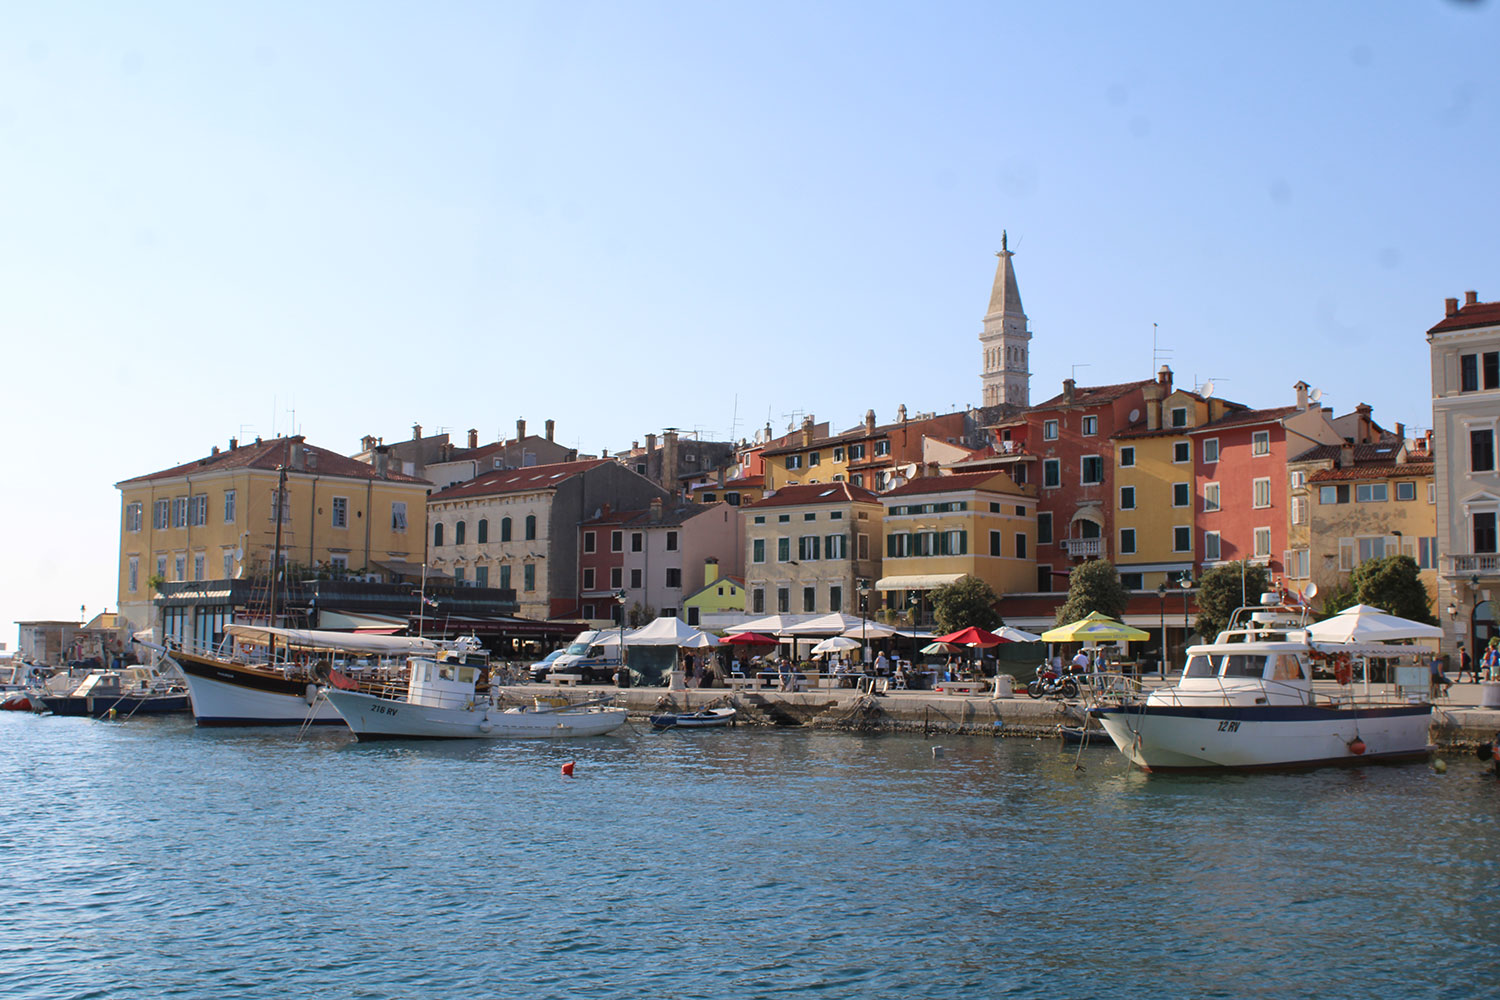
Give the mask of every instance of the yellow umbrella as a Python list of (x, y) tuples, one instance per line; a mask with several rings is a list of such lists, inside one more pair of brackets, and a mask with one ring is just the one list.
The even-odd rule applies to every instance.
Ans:
[(1092, 612), (1084, 619), (1054, 628), (1043, 633), (1041, 639), (1046, 642), (1104, 642), (1145, 640), (1149, 638), (1148, 633), (1123, 624), (1097, 612)]

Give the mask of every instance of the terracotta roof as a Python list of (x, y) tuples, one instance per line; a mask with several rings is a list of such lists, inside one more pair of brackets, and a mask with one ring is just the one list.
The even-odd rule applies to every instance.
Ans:
[(1031, 406), (1031, 412), (1064, 407), (1088, 407), (1100, 405), (1113, 401), (1133, 391), (1155, 383), (1155, 379), (1145, 379), (1140, 381), (1098, 386), (1076, 386), (1072, 403), (1065, 403), (1061, 393), (1044, 402)]
[(879, 499), (873, 492), (846, 482), (835, 482), (823, 484), (808, 484), (782, 487), (773, 494), (753, 503), (745, 505), (745, 509), (779, 506), (801, 506), (819, 504), (839, 504), (851, 502), (879, 503)]
[[(1353, 446), (1353, 460), (1355, 464), (1368, 463), (1390, 464), (1400, 451), (1402, 442), (1393, 437), (1379, 442), (1362, 444)], [(1291, 460), (1295, 462), (1329, 460), (1337, 461), (1341, 459), (1344, 446), (1331, 444), (1321, 444), (1308, 449)]]
[(442, 501), (477, 496), (485, 496), (524, 492), (540, 492), (552, 489), (569, 478), (608, 463), (606, 458), (580, 461), (539, 465), (484, 473), (470, 480), (434, 493), (429, 497), (429, 501)]
[(581, 521), (579, 526), (589, 526), (619, 524), (624, 524), (642, 512), (638, 510), (612, 510), (595, 517)]
[(919, 494), (941, 493), (975, 489), (1003, 474), (998, 471), (978, 471), (917, 478), (884, 493), (882, 497), (894, 497)]
[(681, 502), (669, 505), (664, 503), (659, 517), (653, 518), (651, 509), (634, 511), (630, 520), (626, 523), (633, 527), (674, 527), (703, 512), (710, 509), (710, 505), (688, 502)]
[(705, 483), (692, 487), (694, 492), (705, 490), (762, 488), (765, 483), (764, 475), (759, 476), (752, 476), (726, 480), (722, 486), (715, 482)]
[(1429, 329), (1428, 334), (1495, 325), (1500, 325), (1500, 301), (1462, 306), (1454, 315), (1446, 317), (1437, 324)]
[(1263, 409), (1255, 409), (1226, 414), (1218, 419), (1191, 429), (1190, 434), (1230, 427), (1264, 423), (1276, 423), (1297, 412), (1298, 408), (1294, 405)]
[[(118, 486), (149, 481), (181, 478), (203, 472), (242, 469), (273, 471), (284, 465), (292, 474), (314, 474), (321, 477), (330, 477), (423, 483), (427, 481), (390, 470), (383, 478), (372, 465), (323, 448), (306, 444), (301, 435), (271, 439), (244, 445), (171, 468), (121, 481)], [(304, 452), (300, 468), (293, 469), (293, 446), (302, 448)]]
[(802, 451), (811, 448), (828, 447), (844, 443), (872, 440), (903, 428), (922, 429), (954, 416), (963, 417), (962, 412), (936, 415), (919, 419), (912, 418), (903, 423), (897, 422), (876, 426), (872, 433), (862, 424), (839, 434), (815, 438), (807, 445), (800, 444), (800, 434), (794, 433), (797, 442), (765, 448), (762, 455), (772, 455)]
[(1345, 481), (1371, 479), (1433, 476), (1435, 471), (1435, 462), (1407, 462), (1406, 463), (1378, 465), (1372, 464), (1321, 470), (1308, 477), (1309, 482)]

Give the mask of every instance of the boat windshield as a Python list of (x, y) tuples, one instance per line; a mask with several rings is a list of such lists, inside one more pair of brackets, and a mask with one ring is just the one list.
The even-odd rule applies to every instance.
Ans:
[(1198, 654), (1189, 657), (1184, 669), (1183, 678), (1206, 678), (1216, 676), (1217, 672), (1210, 658), (1206, 655)]
[(1230, 654), (1223, 657), (1222, 676), (1226, 678), (1260, 678), (1264, 676), (1265, 655)]

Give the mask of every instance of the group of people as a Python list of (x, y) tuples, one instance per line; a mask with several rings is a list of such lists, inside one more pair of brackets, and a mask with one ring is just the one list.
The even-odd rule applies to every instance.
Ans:
[(1434, 656), (1429, 665), (1431, 693), (1433, 697), (1447, 693), (1454, 683), (1462, 683), (1466, 673), (1474, 683), (1486, 681), (1500, 681), (1500, 639), (1491, 639), (1477, 662), (1462, 641), (1458, 643), (1458, 667), (1455, 680), (1446, 676), (1442, 657)]

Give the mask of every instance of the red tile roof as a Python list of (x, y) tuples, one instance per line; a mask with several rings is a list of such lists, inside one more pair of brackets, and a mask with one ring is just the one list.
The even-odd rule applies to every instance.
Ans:
[(1429, 329), (1428, 334), (1495, 325), (1500, 325), (1500, 301), (1462, 306), (1454, 315), (1446, 317), (1436, 325)]
[(912, 480), (883, 494), (883, 498), (909, 495), (941, 493), (978, 489), (984, 484), (1004, 474), (995, 470), (985, 471), (957, 473), (949, 475), (929, 476)]
[[(1394, 437), (1377, 442), (1354, 445), (1352, 456), (1355, 464), (1368, 463), (1390, 464), (1400, 450), (1402, 442)], [(1308, 449), (1291, 460), (1298, 462), (1307, 461), (1330, 460), (1337, 461), (1341, 459), (1344, 446), (1331, 444), (1321, 444)], [(1413, 455), (1408, 461), (1421, 459)]]
[(715, 482), (704, 483), (691, 487), (694, 492), (706, 490), (733, 489), (750, 489), (764, 487), (765, 479), (763, 475), (758, 476), (749, 476), (726, 480), (722, 487)]
[(873, 492), (846, 482), (836, 482), (823, 484), (808, 484), (782, 487), (773, 494), (753, 503), (745, 505), (745, 509), (779, 506), (799, 506), (819, 504), (839, 504), (852, 502), (879, 503), (879, 499)]
[(1378, 464), (1357, 465), (1341, 468), (1321, 470), (1308, 477), (1309, 483), (1390, 478), (1433, 476), (1435, 471), (1435, 462), (1407, 462), (1405, 463), (1377, 465)]
[(921, 431), (942, 425), (945, 420), (965, 416), (961, 411), (945, 414), (937, 414), (930, 417), (911, 418), (904, 422), (899, 421), (876, 426), (871, 433), (863, 423), (841, 433), (813, 438), (808, 445), (801, 444), (800, 432), (794, 432), (775, 442), (775, 446), (765, 448), (762, 454), (767, 456), (793, 453), (813, 448), (831, 447), (843, 443), (870, 441), (880, 437), (887, 437), (893, 432), (904, 428)]
[[(323, 448), (305, 444), (305, 438), (299, 435), (255, 442), (224, 451), (184, 464), (122, 481), (119, 485), (180, 478), (209, 471), (244, 469), (275, 471), (284, 464), (289, 472), (313, 474), (323, 477), (363, 479), (418, 483), (427, 481), (391, 470), (382, 478), (374, 466)], [(300, 468), (293, 469), (293, 446), (304, 450)]]
[(1191, 433), (1220, 430), (1228, 427), (1267, 423), (1276, 423), (1299, 411), (1295, 405), (1271, 408), (1248, 410), (1227, 414), (1216, 420), (1192, 429)]
[(608, 463), (608, 458), (531, 466), (517, 469), (492, 471), (434, 493), (428, 499), (432, 501), (443, 501), (471, 497), (526, 492), (540, 492), (552, 489), (571, 477)]
[(1037, 411), (1061, 408), (1066, 406), (1075, 408), (1096, 406), (1111, 402), (1134, 391), (1155, 383), (1155, 379), (1145, 379), (1140, 381), (1098, 386), (1076, 386), (1074, 392), (1074, 397), (1071, 403), (1065, 403), (1061, 393), (1044, 402), (1030, 407), (1031, 411)]

